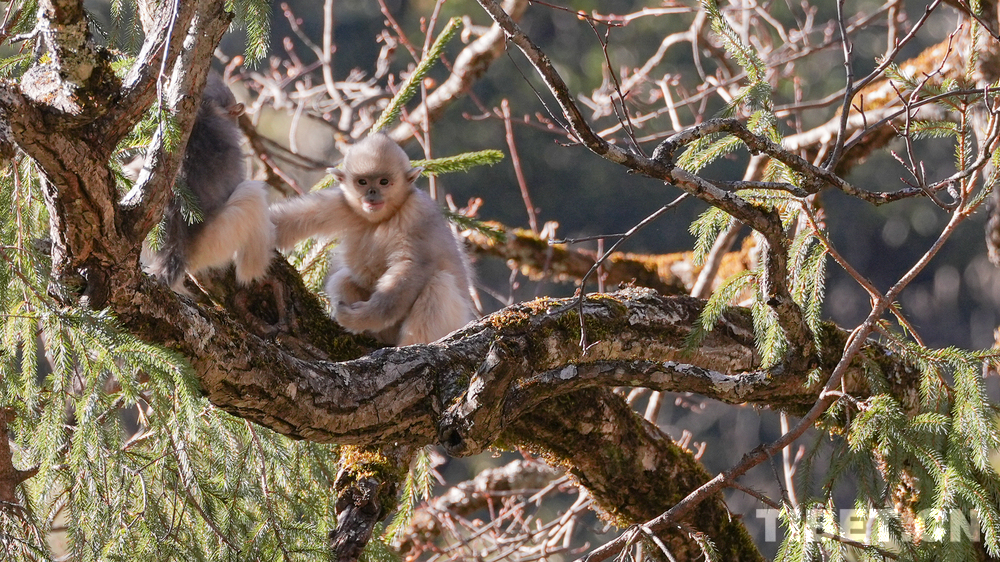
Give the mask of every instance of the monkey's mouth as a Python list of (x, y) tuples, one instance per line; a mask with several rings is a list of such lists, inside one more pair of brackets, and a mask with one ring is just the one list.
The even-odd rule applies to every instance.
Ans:
[(381, 209), (384, 205), (384, 201), (374, 202), (363, 201), (362, 203), (363, 209), (367, 212), (375, 212)]

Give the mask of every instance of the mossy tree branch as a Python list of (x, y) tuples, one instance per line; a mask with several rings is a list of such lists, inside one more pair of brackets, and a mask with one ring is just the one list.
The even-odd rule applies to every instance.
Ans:
[[(63, 304), (108, 307), (126, 330), (147, 341), (171, 348), (188, 359), (210, 401), (224, 410), (293, 437), (373, 448), (394, 444), (402, 448), (440, 443), (454, 454), (472, 454), (498, 443), (538, 448), (569, 468), (620, 522), (647, 521), (707, 479), (694, 459), (652, 426), (641, 421), (608, 387), (626, 385), (694, 392), (731, 403), (748, 403), (800, 413), (815, 403), (821, 385), (806, 383), (812, 365), (827, 375), (843, 349), (847, 334), (831, 326), (816, 335), (794, 330), (799, 314), (779, 281), (773, 285), (779, 308), (785, 302), (786, 329), (805, 339), (793, 360), (772, 371), (760, 368), (749, 311), (733, 308), (695, 349), (687, 349), (686, 337), (697, 323), (704, 302), (686, 297), (663, 297), (644, 288), (585, 298), (582, 308), (567, 306), (570, 301), (545, 299), (512, 306), (476, 322), (435, 344), (378, 350), (370, 339), (344, 334), (286, 263), (276, 259), (265, 282), (237, 290), (231, 276), (202, 280), (210, 292), (197, 301), (181, 297), (140, 273), (137, 261), (142, 235), (165, 201), (181, 150), (167, 155), (166, 142), (155, 145), (149, 175), (121, 205), (106, 160), (120, 137), (95, 138), (114, 130), (105, 114), (71, 115), (26, 97), (13, 84), (0, 88), (0, 118), (10, 127), (12, 140), (36, 161), (47, 177), (46, 198), (54, 247), (53, 281)], [(611, 146), (599, 145), (604, 154), (648, 175), (666, 179), (721, 206), (770, 237), (773, 273), (783, 273), (787, 250), (777, 217), (702, 179)], [(174, 72), (176, 91), (166, 100), (180, 129), (188, 129), (211, 49), (175, 53), (173, 70), (185, 65), (201, 69), (189, 74)], [(117, 92), (81, 89), (99, 104), (135, 103), (112, 110), (125, 117), (143, 113), (154, 100), (147, 92), (157, 66), (137, 70)], [(219, 36), (229, 20), (214, 1), (185, 2), (175, 26), (185, 29), (185, 38)], [(892, 390), (906, 405), (915, 403), (916, 370), (872, 343), (863, 352), (881, 365)], [(742, 560), (758, 556), (742, 530), (715, 501), (706, 502), (690, 525), (717, 534), (717, 542), (738, 534)], [(856, 396), (868, 395), (867, 379), (859, 361), (846, 372), (843, 390)], [(362, 495), (397, 478), (388, 472), (378, 483), (345, 478)], [(625, 445), (630, 451), (608, 467), (594, 454)], [(580, 312), (593, 344), (584, 351), (579, 348)], [(614, 428), (587, 429), (597, 419), (611, 420)], [(678, 537), (677, 552), (691, 552), (685, 538)], [(630, 489), (645, 491), (642, 497), (624, 498)], [(181, 49), (184, 41), (169, 40), (170, 50)], [(567, 410), (571, 400), (587, 408)], [(371, 505), (354, 503), (360, 513)]]
[[(499, 223), (488, 221), (484, 225), (502, 234), (501, 240), (474, 230), (467, 231), (464, 235), (471, 252), (477, 256), (502, 258), (533, 280), (547, 279), (559, 282), (580, 283), (600, 256), (596, 252), (563, 244), (553, 244), (527, 229), (509, 228)], [(607, 287), (630, 284), (653, 289), (664, 295), (680, 295), (689, 293), (701, 269), (695, 262), (693, 252), (681, 252), (657, 255), (613, 252), (601, 264)], [(717, 277), (722, 280), (735, 273), (749, 269), (753, 261), (751, 254), (755, 246), (753, 238), (747, 238), (741, 250), (725, 253)]]

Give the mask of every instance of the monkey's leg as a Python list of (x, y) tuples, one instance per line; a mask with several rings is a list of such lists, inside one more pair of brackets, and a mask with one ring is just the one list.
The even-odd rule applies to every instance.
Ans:
[(397, 346), (432, 342), (465, 325), (474, 318), (467, 289), (461, 286), (453, 275), (444, 271), (439, 271), (432, 276), (414, 303), (410, 313), (401, 325)]
[(207, 222), (191, 246), (187, 268), (191, 274), (210, 268), (224, 266), (235, 258), (236, 264), (236, 276), (238, 281), (245, 284), (265, 274), (271, 259), (274, 236), (273, 227), (268, 216), (268, 207), (265, 183), (257, 181), (244, 181), (238, 185), (221, 210)]
[(144, 270), (168, 285), (178, 292), (182, 292), (185, 271), (191, 243), (191, 228), (183, 217), (180, 203), (174, 198), (167, 206), (164, 217), (164, 230), (161, 236), (161, 246), (156, 252), (145, 245), (140, 259)]

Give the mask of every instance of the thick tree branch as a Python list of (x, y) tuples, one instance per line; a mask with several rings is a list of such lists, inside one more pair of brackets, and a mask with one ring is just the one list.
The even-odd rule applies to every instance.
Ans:
[(39, 4), (39, 22), (35, 31), (40, 34), (43, 41), (52, 58), (51, 62), (58, 70), (59, 76), (64, 80), (78, 87), (84, 86), (99, 63), (97, 50), (91, 39), (82, 0), (41, 0)]
[[(565, 466), (595, 498), (603, 510), (620, 526), (645, 521), (648, 513), (655, 513), (665, 505), (674, 505), (711, 478), (705, 468), (690, 454), (652, 424), (642, 418), (619, 396), (606, 389), (587, 389), (549, 402), (517, 420), (505, 433), (505, 439), (531, 446), (544, 453), (549, 461)], [(720, 493), (699, 504), (685, 521), (692, 527), (712, 538), (718, 548), (721, 559), (746, 561), (763, 560), (742, 523), (727, 511)], [(677, 560), (698, 560), (702, 552), (696, 542), (676, 528), (660, 530), (659, 536)], [(656, 478), (642, 478), (650, 467), (656, 467)]]
[[(733, 403), (750, 402), (797, 412), (805, 411), (817, 400), (819, 385), (806, 385), (807, 372), (760, 371), (749, 311), (734, 308), (694, 351), (685, 350), (687, 334), (698, 320), (703, 301), (686, 297), (662, 297), (651, 291), (635, 289), (587, 298), (583, 307), (587, 329), (600, 337), (584, 356), (578, 347), (578, 308), (565, 306), (571, 301), (546, 299), (510, 307), (465, 328), (438, 344), (384, 349), (350, 361), (364, 351), (355, 337), (345, 336), (297, 282), (295, 271), (277, 261), (269, 282), (226, 298), (222, 307), (198, 306), (153, 283), (115, 303), (121, 320), (135, 334), (176, 350), (190, 358), (210, 400), (223, 409), (291, 436), (341, 444), (418, 446), (439, 441), (453, 454), (475, 453), (497, 442), (527, 445), (548, 451), (574, 470), (602, 506), (622, 522), (646, 521), (708, 479), (675, 457), (679, 452), (661, 433), (626, 415), (624, 402), (600, 387), (638, 385), (664, 390), (690, 390)], [(879, 364), (892, 392), (911, 408), (917, 401), (917, 371), (894, 355), (869, 342), (859, 360), (844, 374), (843, 391), (859, 397), (868, 396), (870, 376), (863, 365)], [(572, 435), (605, 451), (629, 442), (630, 455), (610, 475), (606, 465), (569, 452)], [(821, 335), (824, 374), (840, 356), (848, 334), (831, 327)], [(580, 414), (584, 397), (604, 421), (614, 412), (623, 419), (605, 425), (621, 427), (606, 435), (593, 433)], [(625, 482), (650, 488), (660, 501), (621, 500)], [(710, 513), (693, 526), (710, 533), (738, 533)], [(347, 487), (344, 506), (367, 506), (370, 489)], [(388, 474), (369, 485), (392, 485), (396, 480)], [(689, 548), (687, 539), (677, 534), (675, 549)], [(560, 419), (579, 426), (573, 431), (555, 424)], [(687, 476), (663, 478), (664, 470), (679, 471)], [(364, 508), (356, 513), (365, 522), (370, 518)], [(720, 509), (712, 501), (704, 509)], [(559, 404), (574, 410), (562, 413)], [(240, 323), (251, 324), (251, 334)]]
[[(687, 351), (685, 339), (698, 320), (703, 301), (684, 297), (662, 297), (648, 290), (630, 289), (612, 295), (588, 297), (584, 303), (585, 323), (597, 342), (584, 354), (580, 352), (577, 309), (565, 307), (571, 301), (544, 299), (510, 307), (466, 327), (438, 345), (386, 348), (354, 360), (364, 349), (355, 337), (345, 336), (296, 282), (294, 271), (278, 261), (272, 268), (273, 281), (241, 296), (246, 317), (255, 317), (250, 311), (267, 311), (249, 334), (229, 312), (173, 297), (168, 290), (147, 280), (136, 293), (118, 295), (113, 305), (127, 328), (143, 338), (172, 348), (190, 358), (209, 398), (223, 409), (291, 436), (323, 442), (363, 444), (393, 443), (421, 445), (439, 441), (454, 454), (473, 454), (490, 445), (506, 425), (548, 399), (587, 387), (629, 384), (665, 390), (690, 390), (733, 403), (751, 402), (800, 412), (815, 401), (819, 387), (803, 385), (807, 372), (771, 372), (760, 370), (749, 311), (734, 308), (694, 351)], [(909, 366), (872, 344), (867, 353), (882, 363), (896, 392), (909, 404), (916, 375)], [(821, 357), (839, 357), (847, 335), (832, 328), (822, 335)], [(867, 396), (867, 376), (856, 366), (846, 378), (844, 391)], [(241, 309), (235, 301), (230, 307), (237, 315)]]
[(86, 139), (76, 134), (46, 127), (43, 110), (21, 95), (14, 86), (0, 94), (0, 119), (9, 127), (11, 138), (24, 152), (37, 162), (45, 180), (43, 193), (48, 207), (52, 245), (53, 275), (63, 277), (64, 285), (84, 287), (84, 295), (101, 307), (107, 292), (106, 283), (98, 279), (112, 261), (107, 257), (121, 255), (123, 249), (114, 245), (118, 239), (114, 202), (117, 196), (114, 180), (107, 165), (107, 158)]
[[(94, 308), (104, 307), (111, 291), (109, 284), (116, 264), (130, 264), (132, 277), (138, 274), (139, 243), (156, 219), (169, 194), (183, 149), (166, 156), (162, 133), (152, 149), (152, 178), (147, 174), (133, 198), (126, 201), (126, 209), (140, 207), (132, 212), (119, 212), (117, 183), (108, 165), (108, 158), (120, 139), (151, 104), (158, 73), (148, 67), (138, 67), (122, 91), (104, 56), (91, 45), (80, 3), (64, 1), (46, 4), (40, 14), (40, 28), (45, 31), (46, 47), (55, 55), (39, 61), (22, 79), (21, 86), (28, 96), (20, 93), (16, 85), (7, 84), (0, 93), (0, 118), (9, 130), (9, 138), (38, 163), (46, 180), (43, 191), (49, 212), (53, 262), (54, 292), (68, 298), (74, 292)], [(171, 108), (181, 131), (181, 149), (192, 124), (211, 51), (230, 21), (219, 3), (203, 0), (186, 3), (181, 15), (189, 19), (175, 21), (187, 35), (186, 41), (175, 41), (170, 52), (184, 54), (172, 80)], [(38, 85), (54, 82), (58, 90), (71, 97), (38, 95)], [(164, 40), (154, 36), (146, 43), (145, 55), (154, 56)], [(139, 205), (145, 193), (152, 204)], [(145, 91), (143, 95), (134, 95), (133, 86)], [(126, 286), (135, 285), (126, 275)], [(67, 108), (67, 98), (76, 105)]]
[[(97, 85), (94, 78), (99, 82), (113, 76), (92, 40), (82, 0), (44, 0), (39, 3), (38, 21), (35, 30), (47, 56), (37, 60), (22, 77), (21, 84), (24, 94), (34, 101), (64, 113), (90, 120), (106, 110), (107, 106), (86, 91)], [(62, 119), (62, 125), (72, 125), (76, 120)]]

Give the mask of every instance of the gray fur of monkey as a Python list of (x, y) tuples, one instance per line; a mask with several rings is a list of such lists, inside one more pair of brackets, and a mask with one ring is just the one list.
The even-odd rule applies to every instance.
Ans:
[(191, 222), (184, 212), (185, 200), (176, 192), (164, 212), (164, 228), (160, 249), (146, 255), (146, 270), (178, 291), (182, 291), (185, 271), (194, 275), (207, 269), (225, 266), (235, 261), (237, 281), (246, 284), (265, 275), (273, 247), (273, 228), (268, 217), (267, 185), (262, 182), (245, 180), (244, 156), (240, 147), (240, 134), (236, 119), (244, 110), (218, 74), (210, 71), (178, 176), (179, 189), (188, 191), (202, 218), (201, 222)]

